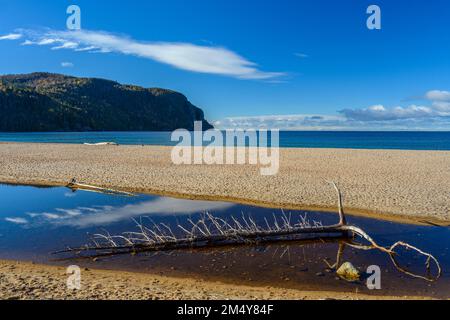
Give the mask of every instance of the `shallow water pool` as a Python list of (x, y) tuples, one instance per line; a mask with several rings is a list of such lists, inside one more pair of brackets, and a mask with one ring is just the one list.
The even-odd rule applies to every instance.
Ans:
[[(388, 246), (397, 241), (402, 240), (434, 255), (440, 262), (443, 272), (437, 281), (431, 282), (405, 274), (396, 268), (387, 254), (375, 250), (365, 251), (345, 246), (341, 262), (350, 261), (363, 273), (370, 265), (378, 265), (381, 270), (382, 290), (368, 290), (363, 279), (355, 283), (350, 283), (338, 278), (328, 265), (335, 263), (340, 242), (335, 240), (289, 242), (266, 245), (219, 248), (211, 250), (195, 250), (156, 254), (144, 253), (133, 255), (128, 254), (92, 260), (77, 259), (55, 260), (60, 257), (50, 254), (67, 246), (76, 247), (88, 243), (90, 234), (106, 231), (113, 234), (136, 230), (134, 219), (149, 217), (155, 222), (174, 226), (190, 217), (194, 220), (206, 211), (227, 220), (232, 215), (238, 217), (243, 213), (252, 216), (257, 223), (263, 223), (265, 217), (270, 219), (275, 215), (281, 215), (280, 209), (261, 208), (225, 202), (197, 201), (147, 195), (139, 195), (135, 197), (123, 197), (83, 191), (73, 192), (66, 188), (48, 188), (24, 186), (0, 185), (0, 259), (29, 260), (39, 263), (66, 265), (77, 264), (81, 266), (155, 273), (173, 276), (187, 276), (242, 284), (296, 288), (306, 290), (327, 290), (375, 294), (406, 295), (420, 295), (444, 298), (450, 297), (450, 227), (419, 226), (382, 221), (367, 218), (348, 216), (349, 223), (361, 227), (381, 245)], [(424, 258), (402, 249), (399, 261), (404, 267), (418, 274), (425, 275)], [(335, 224), (338, 219), (336, 214), (316, 212), (291, 211), (292, 220), (306, 215), (310, 221), (321, 221), (323, 225)]]

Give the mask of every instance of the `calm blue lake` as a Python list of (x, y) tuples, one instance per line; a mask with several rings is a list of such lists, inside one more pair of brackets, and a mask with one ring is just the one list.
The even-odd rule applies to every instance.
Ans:
[[(264, 225), (266, 219), (273, 220), (273, 215), (281, 218), (281, 211), (277, 209), (263, 208), (226, 202), (196, 201), (148, 195), (138, 195), (134, 198), (81, 191), (73, 192), (66, 188), (42, 188), (23, 186), (0, 185), (0, 259), (25, 260), (66, 266), (76, 264), (85, 267), (138, 271), (177, 276), (190, 276), (236, 283), (280, 286), (290, 288), (369, 292), (363, 282), (351, 283), (337, 279), (335, 274), (329, 270), (325, 260), (332, 264), (336, 261), (338, 241), (311, 241), (257, 245), (209, 250), (183, 251), (155, 254), (144, 253), (106, 257), (93, 261), (64, 256), (54, 256), (51, 252), (69, 247), (78, 247), (88, 243), (91, 234), (108, 232), (115, 235), (131, 231), (138, 231), (133, 219), (142, 220), (150, 227), (151, 221), (168, 225), (175, 230), (178, 224), (186, 225), (189, 218), (194, 220), (206, 211), (224, 219), (239, 218), (242, 213), (252, 216), (258, 224)], [(363, 272), (370, 265), (379, 265), (382, 272), (382, 290), (371, 294), (412, 294), (442, 297), (450, 297), (450, 228), (442, 227), (409, 225), (358, 217), (349, 216), (349, 223), (361, 227), (380, 244), (387, 246), (399, 240), (405, 241), (436, 256), (444, 271), (442, 277), (434, 283), (409, 276), (396, 269), (387, 255), (378, 251), (364, 251), (345, 246), (343, 261), (350, 261)], [(310, 221), (320, 221), (325, 225), (336, 223), (338, 219), (336, 214), (299, 211), (287, 211), (293, 222), (306, 215)], [(426, 273), (423, 258), (403, 251), (400, 260), (404, 265), (418, 273)]]
[[(450, 150), (450, 132), (364, 132), (298, 131), (284, 131), (280, 133), (280, 146), (294, 148), (341, 148), (364, 149), (389, 149), (412, 150)], [(129, 145), (174, 145), (177, 143), (171, 141), (171, 133), (167, 132), (79, 132), (75, 133), (0, 133), (0, 141), (7, 142), (35, 142), (58, 143), (73, 143), (78, 144), (82, 143), (113, 142)]]

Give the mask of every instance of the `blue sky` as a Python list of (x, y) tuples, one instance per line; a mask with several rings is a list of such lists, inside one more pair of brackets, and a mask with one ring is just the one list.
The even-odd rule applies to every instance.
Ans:
[[(416, 1), (397, 0), (383, 1), (348, 0), (284, 1), (261, 0), (233, 1), (212, 0), (120, 1), (31, 1), (0, 1), (0, 74), (42, 71), (63, 73), (77, 76), (100, 77), (143, 86), (169, 88), (182, 92), (196, 105), (202, 108), (209, 120), (219, 120), (218, 126), (237, 127), (270, 126), (295, 129), (403, 129), (450, 130), (450, 2), (446, 0)], [(66, 30), (66, 8), (74, 3), (81, 8), (82, 31), (75, 32)], [(368, 30), (366, 8), (374, 3), (381, 8), (382, 30)]]

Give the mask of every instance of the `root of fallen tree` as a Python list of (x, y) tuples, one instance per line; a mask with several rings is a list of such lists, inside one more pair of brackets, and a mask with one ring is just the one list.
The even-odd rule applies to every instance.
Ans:
[[(331, 182), (337, 194), (339, 219), (339, 223), (324, 227), (321, 222), (309, 221), (304, 215), (294, 222), (290, 214), (286, 215), (283, 211), (281, 216), (274, 215), (270, 222), (265, 218), (265, 226), (258, 225), (250, 216), (243, 215), (239, 218), (231, 217), (228, 221), (208, 213), (204, 214), (199, 220), (195, 221), (188, 219), (189, 227), (178, 224), (176, 230), (163, 223), (157, 224), (151, 221), (151, 227), (145, 225), (142, 221), (135, 220), (138, 230), (134, 232), (126, 232), (120, 235), (112, 235), (107, 232), (92, 235), (92, 243), (78, 248), (69, 248), (53, 253), (55, 254), (72, 253), (91, 253), (91, 257), (127, 253), (172, 251), (186, 249), (259, 244), (300, 240), (306, 236), (310, 239), (335, 238), (344, 238), (351, 239), (359, 237), (366, 241), (368, 246), (348, 241), (348, 245), (361, 250), (379, 250), (388, 254), (397, 269), (412, 276), (432, 281), (440, 277), (442, 271), (438, 261), (434, 256), (406, 243), (399, 241), (388, 247), (380, 246), (361, 228), (347, 224), (343, 206), (342, 195), (335, 182)], [(426, 257), (426, 268), (429, 273), (432, 261), (436, 266), (437, 270), (437, 277), (425, 277), (411, 273), (401, 268), (395, 259), (396, 247), (404, 247)], [(115, 190), (104, 189), (86, 185), (78, 184), (73, 180), (69, 187), (95, 190), (101, 192), (105, 190), (110, 192)], [(339, 268), (339, 257), (344, 249), (340, 246), (337, 263), (332, 267)]]

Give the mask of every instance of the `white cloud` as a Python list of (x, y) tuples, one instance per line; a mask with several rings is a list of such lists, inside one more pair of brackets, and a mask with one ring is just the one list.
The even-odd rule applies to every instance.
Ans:
[(60, 219), (60, 216), (58, 214), (50, 213), (43, 213), (42, 216), (46, 218), (51, 220), (56, 219)]
[(79, 52), (90, 51), (96, 50), (99, 49), (94, 46), (87, 46), (89, 47), (76, 48), (75, 51)]
[(22, 36), (22, 34), (14, 33), (10, 33), (12, 34), (3, 35), (5, 36), (0, 36), (0, 40), (16, 40), (21, 38)]
[(329, 129), (339, 129), (346, 120), (344, 117), (336, 115), (326, 115), (304, 114), (299, 114), (295, 115), (270, 115), (258, 116), (236, 117), (231, 117), (220, 120), (213, 123), (216, 128), (223, 129), (260, 129), (265, 128), (269, 129), (292, 130), (312, 130), (316, 129), (319, 130), (325, 127)]
[(432, 90), (432, 91), (428, 91), (426, 94), (426, 98), (432, 101), (432, 104), (433, 108), (440, 112), (446, 113), (450, 113), (450, 91)]
[(24, 46), (33, 45), (34, 45), (38, 44), (29, 40), (25, 40), (25, 41), (20, 44)]
[(433, 101), (445, 101), (450, 102), (450, 93), (449, 91), (431, 90), (426, 93), (426, 98)]
[(439, 101), (435, 101), (434, 103), (433, 101), (433, 107), (438, 111), (445, 113), (450, 113), (450, 102)]
[(431, 105), (425, 106), (412, 105), (405, 107), (398, 106), (393, 108), (387, 108), (381, 105), (375, 105), (367, 108), (357, 109), (344, 109), (339, 112), (349, 119), (361, 121), (390, 121), (410, 119), (446, 118), (450, 116), (450, 91), (431, 90), (425, 94), (425, 98), (431, 102)]
[(74, 67), (74, 64), (70, 62), (63, 62), (62, 61), (61, 66), (65, 68), (70, 68)]
[(240, 117), (234, 117), (222, 119), (213, 123), (216, 128), (221, 129), (257, 129), (262, 128), (286, 130), (450, 130), (450, 92), (446, 91), (432, 90), (425, 95), (426, 99), (431, 100), (425, 105), (411, 105), (404, 107), (400, 106), (389, 108), (379, 104), (364, 108), (349, 108), (338, 111), (338, 115), (307, 115), (303, 114), (293, 115), (275, 115)]
[(160, 42), (145, 42), (137, 41), (129, 37), (101, 31), (80, 30), (76, 31), (61, 31), (47, 30), (43, 31), (21, 30), (22, 34), (28, 39), (22, 44), (31, 45), (51, 45), (52, 50), (70, 49), (79, 52), (89, 52), (104, 53), (115, 52), (127, 55), (132, 55), (170, 65), (176, 68), (188, 71), (228, 76), (243, 79), (253, 79), (266, 80), (284, 76), (284, 73), (261, 71), (256, 64), (228, 49), (216, 46), (204, 46), (188, 43)]
[(213, 122), (216, 129), (259, 129), (263, 128), (270, 129), (276, 129), (289, 131), (300, 130), (298, 131), (343, 130), (449, 130), (450, 126), (450, 117), (443, 117), (405, 118), (401, 118), (389, 120), (376, 120), (368, 117), (364, 120), (349, 119), (344, 115), (270, 115), (268, 116), (236, 117), (226, 118)]
[(17, 224), (27, 224), (28, 222), (29, 221), (23, 218), (10, 218), (8, 217), (4, 219), (6, 220), (6, 221)]
[(78, 43), (70, 41), (64, 41), (61, 45), (52, 47), (51, 49), (53, 50), (68, 49), (75, 49), (79, 47)]
[(54, 43), (58, 41), (54, 39), (43, 39), (41, 40), (35, 44), (39, 45), (49, 45)]
[(402, 107), (386, 108), (381, 105), (375, 105), (370, 107), (361, 109), (345, 109), (340, 111), (341, 115), (342, 114), (348, 119), (363, 121), (385, 121), (405, 119), (411, 119), (431, 117), (440, 116), (439, 112), (430, 107), (423, 106), (411, 105), (407, 107)]

